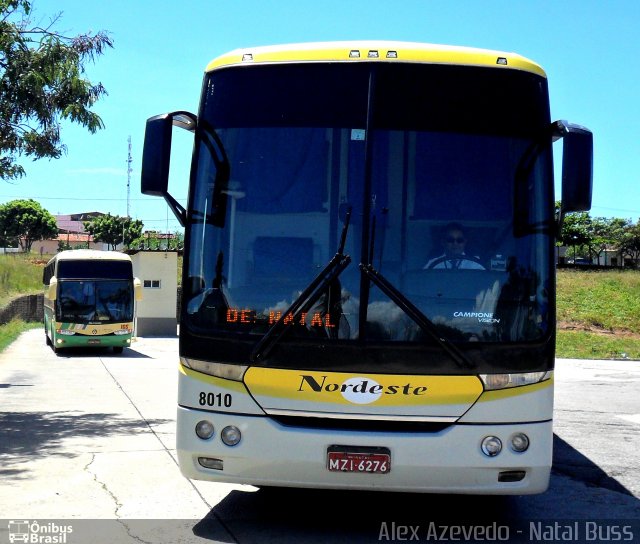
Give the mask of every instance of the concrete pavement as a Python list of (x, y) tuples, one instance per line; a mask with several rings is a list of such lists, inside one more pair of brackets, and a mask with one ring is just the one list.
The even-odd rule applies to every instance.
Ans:
[[(175, 420), (177, 389), (177, 338), (140, 338), (120, 356), (107, 351), (75, 351), (57, 356), (46, 346), (42, 329), (27, 332), (0, 355), (0, 519), (69, 520), (74, 524), (75, 536), (88, 535), (84, 540), (67, 540), (68, 544), (79, 542), (367, 542), (376, 541), (381, 520), (446, 520), (471, 513), (486, 520), (537, 519), (579, 519), (640, 520), (638, 476), (640, 469), (640, 404), (637, 393), (640, 382), (640, 361), (558, 361), (556, 373), (556, 451), (550, 491), (538, 496), (499, 498), (397, 494), (325, 492), (310, 490), (258, 490), (253, 487), (188, 481), (180, 475), (175, 456)], [(0, 544), (6, 541), (7, 527), (0, 526)]]
[(177, 393), (177, 339), (140, 339), (120, 356), (107, 351), (77, 351), (57, 356), (45, 344), (44, 333), (38, 329), (27, 332), (0, 355), (0, 396), (2, 400), (0, 416), (0, 517), (34, 519), (115, 519), (198, 520), (208, 515), (213, 507), (237, 486), (196, 484), (182, 477), (177, 466), (175, 451), (175, 417)]

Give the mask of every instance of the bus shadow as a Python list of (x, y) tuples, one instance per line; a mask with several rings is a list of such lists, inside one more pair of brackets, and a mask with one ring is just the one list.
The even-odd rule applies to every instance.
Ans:
[(617, 480), (609, 475), (596, 464), (561, 438), (554, 434), (554, 449), (552, 475), (560, 475), (569, 477), (575, 480), (581, 481), (590, 486), (595, 487), (604, 488), (615, 492), (633, 496), (633, 493), (629, 490)]
[(387, 493), (363, 491), (343, 491), (285, 488), (261, 488), (255, 492), (233, 491), (193, 528), (194, 535), (214, 541), (251, 543), (278, 542), (332, 543), (394, 541), (392, 529), (400, 525), (426, 528), (432, 522), (439, 525), (472, 523), (507, 522), (513, 519), (509, 498), (411, 493)]
[(139, 358), (150, 359), (150, 356), (135, 350), (134, 348), (125, 348), (122, 353), (115, 353), (110, 347), (92, 347), (90, 348), (79, 348), (59, 349), (56, 354), (57, 358), (68, 359), (77, 357), (92, 358), (104, 357), (113, 358)]
[[(550, 490), (541, 495), (521, 496), (485, 496), (406, 493), (386, 493), (362, 491), (336, 491), (288, 488), (261, 488), (254, 492), (234, 490), (212, 509), (208, 515), (194, 526), (193, 533), (198, 537), (221, 542), (341, 542), (378, 542), (383, 531), (391, 530), (392, 524), (426, 528), (433, 525), (497, 523), (512, 526), (535, 518), (563, 519), (563, 487), (556, 480), (567, 477), (591, 487), (603, 488), (634, 497), (631, 492), (590, 460), (554, 434), (554, 467), (552, 471)], [(616, 505), (610, 504), (610, 516), (616, 517)], [(584, 515), (589, 516), (589, 510), (585, 506)]]
[[(99, 437), (133, 436), (148, 431), (150, 427), (154, 427), (171, 422), (171, 420), (161, 419), (148, 420), (123, 418), (113, 413), (84, 413), (72, 411), (60, 412), (0, 412), (0, 478), (27, 476), (28, 468), (35, 459), (53, 456), (72, 458), (82, 454), (85, 450), (81, 448), (77, 450), (77, 445), (83, 445), (82, 438), (87, 438), (87, 444)], [(69, 440), (74, 441), (74, 448), (66, 448), (64, 443)]]

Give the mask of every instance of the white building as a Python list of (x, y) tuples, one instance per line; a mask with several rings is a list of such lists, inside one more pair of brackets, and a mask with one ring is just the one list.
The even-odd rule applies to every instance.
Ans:
[(177, 332), (177, 251), (155, 251), (143, 250), (127, 252), (131, 255), (134, 276), (140, 279), (143, 289), (143, 299), (137, 303), (136, 324), (136, 335), (141, 337), (150, 336), (176, 336)]

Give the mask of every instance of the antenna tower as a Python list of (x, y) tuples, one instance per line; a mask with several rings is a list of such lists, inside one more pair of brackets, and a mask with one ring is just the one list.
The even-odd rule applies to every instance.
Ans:
[(131, 142), (131, 137), (129, 134), (128, 141), (128, 146), (127, 169), (127, 204), (126, 215), (128, 219), (130, 216), (130, 189), (131, 181), (132, 165)]

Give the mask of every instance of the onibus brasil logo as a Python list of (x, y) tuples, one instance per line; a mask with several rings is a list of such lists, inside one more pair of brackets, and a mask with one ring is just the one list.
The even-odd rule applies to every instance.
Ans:
[(71, 525), (61, 525), (54, 522), (40, 523), (38, 521), (18, 520), (12, 520), (8, 522), (9, 536), (9, 542), (12, 544), (17, 542), (39, 544), (64, 544), (68, 543), (67, 536), (74, 531)]

